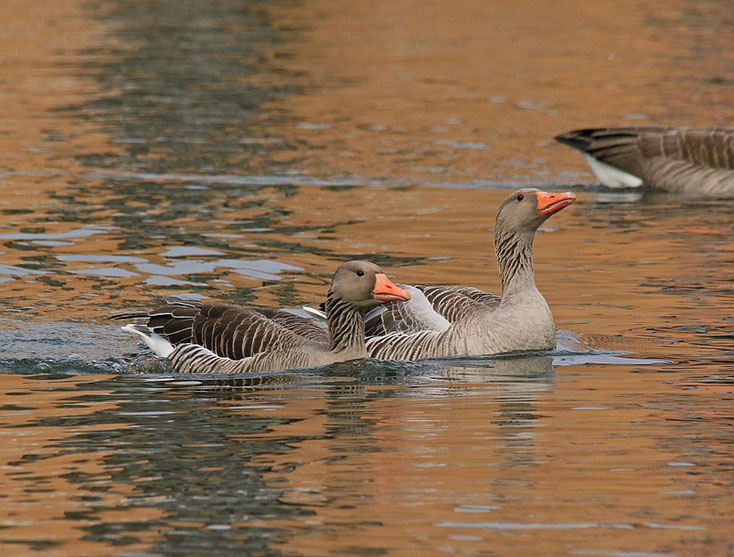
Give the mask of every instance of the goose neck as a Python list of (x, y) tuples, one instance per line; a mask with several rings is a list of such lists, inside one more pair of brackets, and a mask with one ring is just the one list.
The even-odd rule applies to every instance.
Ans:
[(526, 288), (530, 286), (535, 287), (532, 248), (534, 233), (516, 233), (508, 234), (498, 229), (495, 235), (495, 247), (503, 292), (510, 290)]
[(365, 352), (365, 332), (364, 315), (362, 311), (351, 304), (335, 297), (330, 292), (326, 300), (325, 308), (330, 340), (330, 351), (336, 353), (348, 351), (360, 353)]

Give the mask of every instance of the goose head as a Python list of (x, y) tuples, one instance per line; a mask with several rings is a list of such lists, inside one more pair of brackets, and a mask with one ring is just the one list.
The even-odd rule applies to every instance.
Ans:
[(548, 218), (574, 202), (576, 198), (572, 192), (549, 193), (532, 188), (524, 188), (514, 192), (505, 199), (501, 205), (496, 220), (496, 231), (507, 235), (524, 234), (533, 235), (542, 224)]
[(370, 262), (357, 260), (342, 264), (335, 272), (329, 292), (329, 296), (348, 303), (361, 310), (366, 311), (387, 301), (405, 301), (410, 299), (410, 293), (394, 284), (387, 277), (378, 266)]

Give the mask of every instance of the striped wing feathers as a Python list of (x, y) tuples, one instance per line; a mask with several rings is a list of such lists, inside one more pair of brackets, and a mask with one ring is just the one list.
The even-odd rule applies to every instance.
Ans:
[(417, 286), (424, 294), (436, 312), (452, 323), (475, 312), (494, 309), (499, 305), (501, 297), (485, 291), (469, 286)]
[(260, 308), (252, 306), (234, 306), (223, 304), (205, 304), (201, 302), (171, 297), (164, 300), (162, 305), (150, 312), (137, 312), (114, 315), (114, 319), (147, 318), (150, 330), (166, 339), (175, 346), (188, 343), (199, 344), (219, 356), (237, 360), (271, 351), (284, 350), (292, 351), (305, 346), (328, 349), (328, 331), (309, 320), (287, 312), (270, 308)]
[(410, 286), (402, 286), (411, 292), (412, 298), (407, 302), (393, 303), (375, 310), (366, 320), (366, 332), (368, 337), (380, 336), (392, 333), (401, 333), (410, 334), (427, 331), (441, 332), (453, 323), (472, 314), (497, 308), (501, 298), (491, 293), (467, 286), (426, 286), (422, 285)]
[(275, 351), (292, 352), (300, 347), (319, 348), (328, 349), (328, 333), (308, 320), (286, 312), (266, 308), (240, 307), (221, 305), (204, 305), (193, 321), (193, 342), (203, 346), (220, 356), (236, 360), (251, 357), (261, 353)]
[(713, 128), (627, 127), (623, 128), (589, 129), (573, 131), (557, 136), (557, 140), (590, 155), (599, 160), (637, 176), (643, 177), (646, 170), (646, 165), (651, 159), (662, 158), (707, 168), (734, 170), (734, 130)]

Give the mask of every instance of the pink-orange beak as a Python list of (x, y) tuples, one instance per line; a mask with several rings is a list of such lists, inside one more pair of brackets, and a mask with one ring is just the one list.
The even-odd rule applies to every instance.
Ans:
[(551, 215), (561, 210), (574, 202), (576, 198), (575, 194), (571, 192), (554, 193), (544, 192), (537, 192), (538, 210), (542, 215)]
[(386, 275), (381, 273), (375, 275), (376, 282), (372, 292), (375, 299), (382, 301), (404, 301), (409, 300), (411, 296), (409, 292), (399, 287), (389, 280)]

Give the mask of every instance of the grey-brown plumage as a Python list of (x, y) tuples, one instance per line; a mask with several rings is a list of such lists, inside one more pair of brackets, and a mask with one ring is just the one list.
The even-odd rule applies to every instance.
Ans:
[(620, 127), (616, 128), (584, 129), (573, 131), (556, 136), (556, 140), (577, 149), (584, 155), (600, 181), (609, 187), (635, 187), (643, 185), (678, 193), (716, 195), (734, 194), (734, 129), (726, 128), (664, 127)]
[(532, 252), (532, 242), (538, 227), (549, 217), (574, 201), (575, 197), (571, 192), (555, 194), (528, 188), (516, 191), (505, 199), (498, 212), (495, 230), (495, 246), (503, 291), (501, 297), (471, 287), (459, 286), (401, 286), (411, 294), (411, 299), (400, 306), (391, 303), (383, 312), (378, 307), (368, 319), (367, 351), (371, 357), (382, 359), (411, 360), (434, 357), (463, 356), (552, 349), (555, 345), (555, 325), (549, 307), (535, 285)]
[(183, 373), (234, 373), (311, 367), (366, 357), (364, 325), (364, 313), (384, 302), (408, 299), (409, 295), (389, 281), (376, 265), (365, 261), (353, 261), (341, 265), (335, 273), (325, 304), (328, 330), (310, 320), (284, 311), (263, 307), (210, 304), (173, 298), (167, 299), (162, 306), (149, 312), (137, 312), (118, 315), (116, 319), (148, 318), (147, 326), (129, 325), (123, 328), (140, 336), (157, 354), (168, 358), (176, 371)]
[[(500, 296), (469, 286), (452, 286), (400, 285), (412, 293), (415, 292), (413, 304), (391, 304), (375, 309), (368, 314), (366, 325), (366, 333), (368, 337), (380, 336), (392, 332), (413, 332), (429, 330), (442, 330), (448, 325), (473, 312), (485, 309), (496, 309), (501, 300)], [(423, 296), (427, 303), (423, 311), (415, 306)]]

